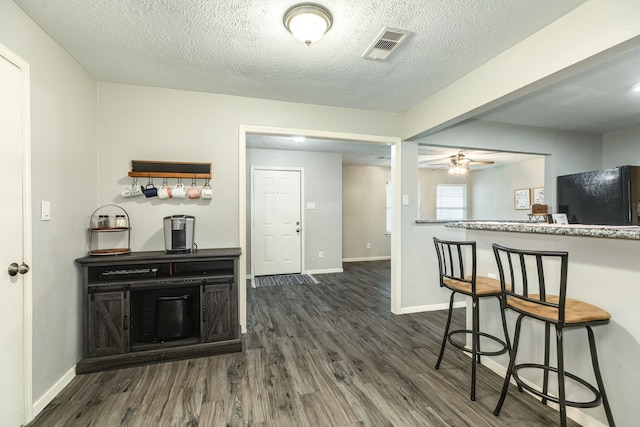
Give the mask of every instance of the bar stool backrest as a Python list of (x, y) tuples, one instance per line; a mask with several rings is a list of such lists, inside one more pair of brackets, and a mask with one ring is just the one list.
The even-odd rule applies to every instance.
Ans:
[(503, 296), (502, 302), (505, 306), (522, 313), (525, 306), (526, 314), (537, 318), (536, 313), (540, 313), (541, 320), (550, 318), (557, 319), (557, 323), (564, 325), (565, 321), (566, 294), (568, 261), (568, 253), (559, 251), (539, 251), (515, 249), (493, 244), (493, 249), (497, 263)]
[[(472, 292), (476, 292), (476, 241), (451, 241), (441, 240), (434, 237), (433, 239), (435, 244), (438, 261), (439, 271), (439, 283), (443, 288), (445, 279), (451, 279), (471, 284)], [(470, 268), (466, 268), (465, 262), (469, 255), (471, 258), (471, 264)]]

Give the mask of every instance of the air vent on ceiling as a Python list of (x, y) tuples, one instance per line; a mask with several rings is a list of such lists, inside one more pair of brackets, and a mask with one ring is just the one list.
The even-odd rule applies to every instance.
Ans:
[(389, 28), (385, 27), (374, 40), (369, 47), (363, 54), (363, 58), (371, 60), (382, 61), (386, 61), (408, 37), (411, 33), (408, 31)]

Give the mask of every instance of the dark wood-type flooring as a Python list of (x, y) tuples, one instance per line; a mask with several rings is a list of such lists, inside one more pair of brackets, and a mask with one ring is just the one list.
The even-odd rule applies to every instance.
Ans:
[[(77, 376), (29, 426), (59, 427), (86, 426), (294, 426), (492, 426), (558, 426), (558, 413), (512, 387), (499, 418), (492, 414), (503, 379), (481, 365), (478, 375), (477, 402), (469, 401), (470, 358), (449, 346), (440, 370), (434, 369), (445, 320), (445, 311), (394, 316), (390, 311), (389, 261), (345, 263), (344, 273), (317, 275), (320, 284), (248, 289), (248, 332), (244, 337), (244, 351), (240, 353), (151, 365)], [(462, 326), (464, 312), (456, 309), (455, 321)]]

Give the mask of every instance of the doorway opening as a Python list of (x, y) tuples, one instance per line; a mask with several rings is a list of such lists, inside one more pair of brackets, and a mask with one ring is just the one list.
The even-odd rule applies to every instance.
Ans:
[[(347, 147), (364, 153), (368, 147), (373, 153), (377, 149), (382, 149), (386, 153), (384, 157), (390, 168), (389, 174), (393, 189), (392, 208), (393, 225), (394, 229), (400, 230), (400, 157), (401, 153), (400, 138), (300, 129), (262, 127), (240, 125), (239, 148), (240, 192), (240, 241), (243, 255), (240, 264), (240, 282), (246, 284), (246, 278), (252, 274), (253, 251), (252, 243), (251, 198), (246, 197), (252, 192), (251, 168), (271, 169), (277, 165), (284, 169), (297, 167), (304, 169), (304, 179), (310, 186), (338, 179), (338, 194), (342, 194), (342, 157), (345, 153), (335, 147), (341, 146), (342, 150)], [(321, 247), (314, 247), (310, 244), (302, 244), (303, 273), (321, 273), (342, 271), (342, 200), (323, 201), (320, 195), (305, 198), (303, 189), (301, 224), (301, 234), (308, 241), (316, 242), (329, 235), (327, 231), (332, 227), (339, 230), (339, 250), (326, 250)], [(400, 232), (388, 237), (391, 243), (391, 312), (400, 313)], [(267, 141), (261, 153), (265, 155), (249, 164), (248, 157), (254, 155), (254, 148), (249, 146), (248, 141), (257, 135)], [(315, 226), (309, 224), (312, 216), (320, 214), (321, 208), (326, 208), (325, 203), (338, 204), (332, 207), (334, 214), (332, 219), (322, 222)], [(246, 332), (246, 286), (241, 286), (239, 295), (242, 332)], [(314, 163), (325, 163), (330, 168), (336, 168), (335, 158), (339, 159), (337, 163), (338, 171), (332, 174), (333, 169), (320, 172), (312, 181), (311, 172), (312, 167), (324, 168)], [(306, 163), (299, 161), (287, 163), (283, 154), (287, 151), (300, 159), (302, 155), (312, 160)], [(282, 139), (287, 139), (288, 145), (282, 146), (278, 145)], [(321, 263), (338, 257), (332, 265)], [(275, 158), (274, 163), (268, 163), (269, 158)], [(298, 142), (300, 136), (305, 136), (304, 140)], [(332, 271), (336, 266), (336, 261), (339, 269)], [(321, 237), (313, 238), (313, 233)]]

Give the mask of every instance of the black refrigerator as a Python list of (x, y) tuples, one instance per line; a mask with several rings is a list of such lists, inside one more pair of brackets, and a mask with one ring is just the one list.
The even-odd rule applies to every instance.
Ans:
[(621, 166), (613, 168), (561, 176), (557, 176), (557, 212), (566, 214), (569, 223), (606, 225), (638, 225), (638, 216), (637, 205), (640, 201), (640, 166)]

